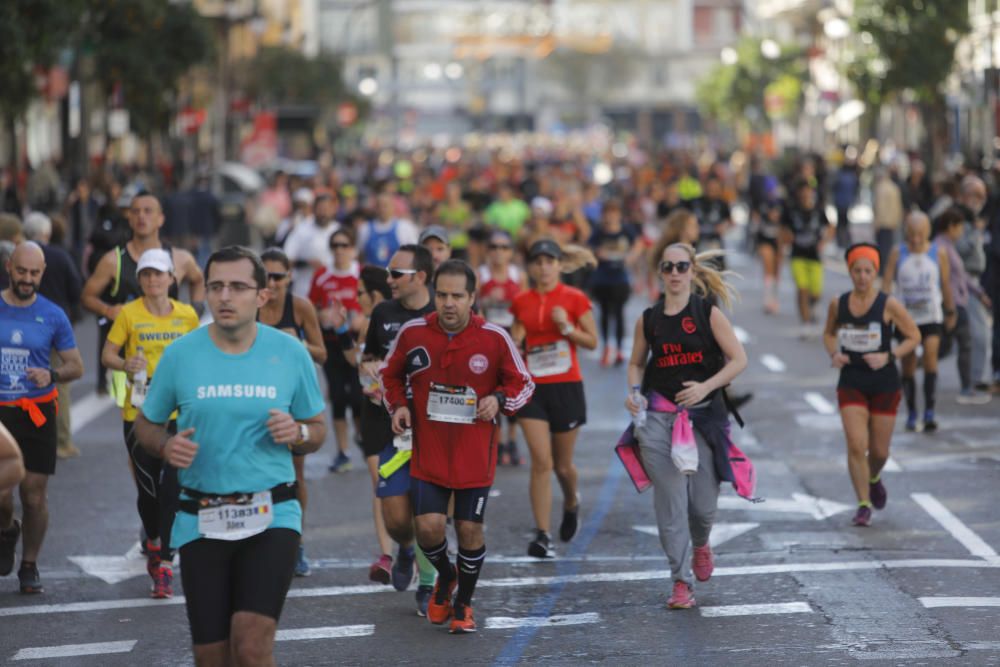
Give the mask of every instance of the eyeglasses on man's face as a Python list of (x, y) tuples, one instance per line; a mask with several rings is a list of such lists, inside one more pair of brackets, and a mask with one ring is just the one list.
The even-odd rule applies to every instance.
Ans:
[(247, 283), (238, 281), (232, 282), (213, 281), (206, 284), (206, 288), (208, 292), (214, 295), (221, 295), (227, 288), (231, 294), (242, 295), (251, 291), (258, 291), (259, 287)]
[(413, 269), (398, 269), (386, 268), (388, 276), (395, 280), (398, 280), (407, 275), (413, 275), (417, 273), (417, 270)]

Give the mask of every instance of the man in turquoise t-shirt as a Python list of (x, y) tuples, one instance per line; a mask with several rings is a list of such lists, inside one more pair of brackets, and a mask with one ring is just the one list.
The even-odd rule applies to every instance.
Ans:
[[(182, 500), (172, 529), (171, 544), (180, 550), (181, 574), (197, 664), (264, 664), (272, 659), (277, 622), (293, 575), (301, 529), (301, 509), (296, 499), (292, 455), (315, 452), (325, 440), (324, 404), (313, 364), (303, 345), (289, 334), (256, 323), (256, 312), (267, 299), (265, 269), (259, 258), (249, 249), (233, 246), (214, 252), (206, 267), (207, 300), (214, 323), (183, 336), (164, 351), (135, 426), (138, 440), (149, 451), (177, 468)], [(173, 410), (178, 410), (177, 435), (168, 434), (166, 425)]]

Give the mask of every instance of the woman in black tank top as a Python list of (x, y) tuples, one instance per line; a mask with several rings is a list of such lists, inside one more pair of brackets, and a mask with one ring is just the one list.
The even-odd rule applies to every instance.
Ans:
[[(692, 286), (728, 306), (732, 292), (721, 273), (702, 263), (708, 257), (696, 254), (689, 244), (674, 243), (662, 249), (658, 266), (665, 294), (636, 322), (632, 355), (628, 367), (629, 391), (625, 406), (633, 416), (634, 434), (639, 444), (643, 466), (654, 487), (654, 506), (661, 543), (670, 563), (674, 583), (666, 605), (674, 610), (694, 607), (693, 580), (707, 581), (713, 572), (714, 558), (709, 542), (722, 479), (735, 480), (729, 461), (728, 416), (717, 393), (747, 367), (747, 357), (726, 316), (706, 299), (692, 293)], [(692, 456), (682, 457), (679, 452), (697, 450), (697, 463)], [(688, 420), (693, 427), (693, 438), (684, 436)]]
[[(267, 272), (267, 286), (270, 292), (270, 298), (258, 312), (258, 321), (291, 334), (303, 342), (314, 362), (321, 365), (325, 362), (327, 353), (315, 308), (308, 300), (292, 295), (289, 290), (291, 264), (284, 252), (277, 248), (269, 248), (260, 255)], [(298, 487), (297, 497), (302, 508), (303, 518), (306, 511), (308, 496), (304, 471), (304, 456), (295, 455), (293, 461)], [(301, 541), (295, 571), (296, 577), (309, 575), (309, 565), (304, 554), (304, 547)]]
[[(859, 505), (853, 520), (854, 525), (870, 526), (872, 509), (884, 509), (888, 494), (879, 476), (887, 460), (900, 394), (900, 378), (893, 356), (912, 352), (920, 341), (920, 332), (900, 301), (879, 291), (875, 284), (880, 269), (878, 248), (870, 244), (855, 244), (845, 253), (854, 289), (830, 301), (823, 341), (834, 368), (840, 369), (837, 396), (848, 449), (848, 467)], [(892, 351), (893, 329), (903, 336), (903, 341)]]

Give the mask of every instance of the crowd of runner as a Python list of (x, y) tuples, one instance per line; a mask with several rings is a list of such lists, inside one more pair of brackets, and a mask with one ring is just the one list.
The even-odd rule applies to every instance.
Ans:
[[(821, 160), (806, 157), (776, 174), (760, 159), (701, 160), (667, 154), (608, 165), (600, 178), (592, 161), (559, 155), (470, 159), (453, 150), (392, 158), (368, 154), (308, 177), (275, 173), (266, 189), (245, 205), (245, 228), (257, 251), (234, 245), (218, 250), (176, 212), (211, 204), (210, 192), (183, 200), (142, 189), (98, 200), (86, 180), (77, 184), (63, 212), (0, 213), (2, 271), (0, 413), (0, 577), (12, 572), (20, 539), (20, 592), (43, 592), (37, 561), (47, 526), (46, 486), (60, 456), (77, 455), (70, 437), (68, 384), (82, 376), (85, 357), (98, 366), (99, 389), (114, 395), (122, 411), (125, 470), (133, 477), (153, 597), (172, 597), (174, 552), (178, 552), (197, 662), (217, 665), (235, 656), (251, 661), (268, 656), (291, 577), (310, 574), (303, 526), (308, 496), (302, 459), (323, 445), (329, 418), (335, 444), (329, 471), (369, 470), (375, 555), (367, 578), (403, 591), (415, 585), (415, 611), (456, 634), (476, 631), (472, 596), (487, 553), (482, 523), (497, 465), (527, 465), (534, 532), (525, 553), (545, 560), (576, 536), (584, 519), (573, 451), (588, 414), (578, 350), (598, 350), (601, 367), (621, 367), (625, 405), (633, 420), (621, 446), (632, 446), (652, 487), (660, 538), (674, 577), (668, 607), (694, 607), (694, 583), (711, 577), (714, 557), (708, 543), (721, 482), (731, 482), (743, 497), (754, 497), (752, 467), (731, 441), (729, 419), (749, 397), (725, 391), (748, 364), (729, 317), (735, 292), (725, 253), (741, 244), (762, 262), (762, 312), (796, 311), (804, 341), (820, 338), (840, 376), (836, 391), (847, 441), (848, 472), (859, 502), (853, 524), (867, 527), (889, 496), (881, 479), (900, 401), (906, 406), (905, 429), (931, 434), (938, 429), (938, 366), (954, 348), (961, 404), (986, 404), (1000, 388), (1000, 341), (993, 325), (1000, 296), (1000, 205), (990, 203), (985, 182), (970, 172), (931, 185), (914, 159), (905, 179), (882, 167), (874, 172), (872, 233), (857, 239), (849, 219), (860, 197), (862, 172), (848, 160), (829, 176)], [(99, 349), (79, 352), (72, 329), (81, 305), (98, 319)], [(846, 266), (853, 289), (832, 299), (823, 286), (826, 269)], [(779, 285), (787, 259), (795, 297), (782, 304)], [(625, 318), (629, 299), (650, 305), (634, 323)], [(553, 473), (559, 488), (558, 530), (553, 531)], [(21, 518), (14, 517), (13, 487), (20, 491)], [(450, 551), (446, 528), (451, 522), (458, 542)], [(923, 371), (918, 410), (917, 368)]]

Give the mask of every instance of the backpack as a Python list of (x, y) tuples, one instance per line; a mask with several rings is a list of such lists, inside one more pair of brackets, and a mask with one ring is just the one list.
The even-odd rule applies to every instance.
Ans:
[[(725, 365), (725, 357), (711, 330), (710, 321), (710, 314), (714, 303), (713, 299), (691, 292), (690, 305), (697, 332), (701, 336), (704, 347), (708, 352), (706, 360), (713, 375)], [(664, 318), (662, 302), (662, 297), (643, 313), (643, 333), (648, 343), (654, 339), (657, 326)], [(745, 425), (741, 416), (731, 401), (724, 386), (720, 391), (727, 410), (734, 418), (741, 428)], [(646, 392), (648, 388), (644, 381), (642, 391)]]

